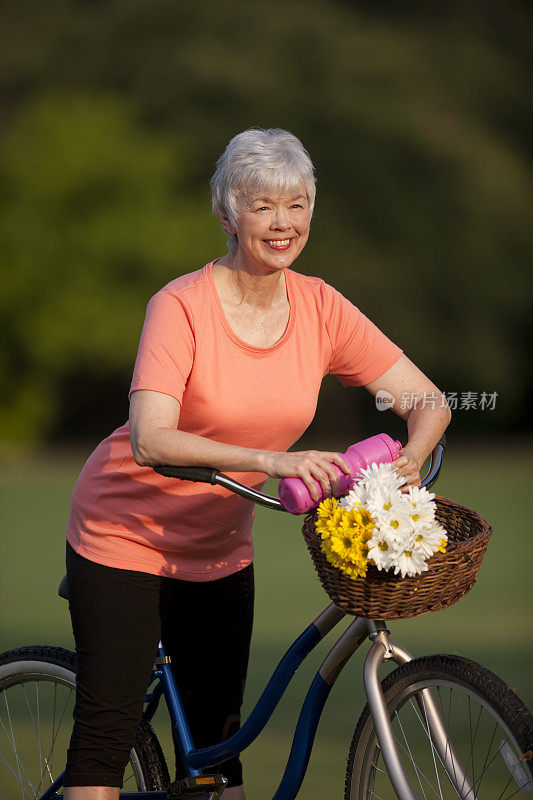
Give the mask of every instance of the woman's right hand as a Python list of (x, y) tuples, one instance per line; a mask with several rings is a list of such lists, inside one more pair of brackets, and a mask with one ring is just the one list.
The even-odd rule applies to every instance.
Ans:
[(339, 453), (310, 450), (311, 451), (288, 452), (265, 452), (265, 465), (263, 471), (273, 478), (298, 477), (304, 482), (314, 502), (318, 502), (319, 498), (316, 482), (321, 485), (324, 497), (329, 497), (334, 495), (338, 488), (338, 474), (332, 465), (337, 465), (345, 474), (351, 474), (351, 469), (347, 462)]

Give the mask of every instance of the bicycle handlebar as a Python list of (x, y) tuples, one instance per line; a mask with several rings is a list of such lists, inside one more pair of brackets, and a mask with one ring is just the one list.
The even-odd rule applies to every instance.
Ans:
[(172, 477), (184, 480), (188, 480), (194, 482), (201, 482), (213, 484), (217, 483), (216, 477), (221, 474), (216, 469), (203, 467), (188, 467), (166, 466), (155, 466), (154, 469), (158, 473), (167, 477)]
[[(153, 468), (157, 473), (167, 477), (171, 477), (196, 482), (200, 482), (223, 486), (238, 495), (258, 504), (274, 510), (287, 511), (279, 499), (244, 485), (215, 469), (203, 467), (185, 467), (158, 465)], [(446, 437), (444, 433), (431, 454), (428, 472), (421, 482), (421, 487), (429, 488), (435, 483), (439, 475), (442, 463), (442, 457), (447, 445)]]

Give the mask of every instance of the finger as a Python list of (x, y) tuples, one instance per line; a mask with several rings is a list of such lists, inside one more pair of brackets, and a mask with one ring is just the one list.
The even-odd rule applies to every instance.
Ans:
[(403, 494), (407, 494), (408, 491), (411, 486), (420, 486), (420, 481), (409, 481), (406, 483), (404, 483), (404, 485), (400, 487), (400, 492)]
[(335, 453), (330, 454), (330, 461), (340, 467), (345, 474), (351, 474), (352, 468), (344, 458), (339, 454)]
[(315, 463), (311, 462), (311, 463), (306, 464), (300, 475), (301, 478), (307, 487), (312, 499), (316, 503), (318, 503), (320, 499), (319, 489), (317, 483), (321, 486), (323, 496), (328, 496), (327, 491), (329, 488), (329, 483), (323, 471)]
[(306, 486), (309, 493), (313, 502), (317, 503), (319, 500), (319, 494), (316, 479), (311, 475), (310, 471), (306, 473), (301, 473), (299, 476)]
[(405, 477), (406, 476), (412, 472), (412, 469), (409, 468), (409, 465), (405, 465), (404, 467), (400, 467), (396, 472), (397, 476), (401, 477)]
[(410, 473), (402, 477), (406, 478), (405, 479), (405, 481), (401, 488), (402, 491), (404, 492), (408, 490), (409, 486), (413, 485), (417, 478), (416, 474)]
[(318, 465), (316, 465), (312, 471), (313, 478), (318, 481), (322, 489), (323, 495), (325, 497), (331, 497), (331, 486), (329, 476), (325, 470)]
[(410, 461), (407, 457), (403, 456), (404, 457), (400, 457), (396, 460), (393, 463), (392, 469), (395, 470), (404, 466)]
[(406, 476), (409, 475), (413, 475), (418, 473), (418, 471), (416, 467), (411, 463), (406, 465), (399, 470), (399, 474), (400, 473)]
[[(316, 463), (317, 468), (321, 470), (325, 473), (329, 484), (327, 494), (326, 496), (332, 496), (338, 491), (339, 485), (339, 476), (334, 464), (343, 460), (337, 453), (331, 453), (323, 452), (316, 455), (320, 458)], [(342, 468), (341, 462), (337, 465)], [(349, 466), (344, 462), (347, 468)]]
[(420, 477), (418, 473), (411, 473), (406, 476), (406, 482), (401, 489), (406, 492), (410, 486), (419, 486), (421, 482)]
[(329, 481), (330, 487), (330, 492), (332, 496), (336, 496), (338, 494), (339, 484), (339, 478), (338, 473), (332, 463), (326, 462), (324, 464), (324, 469), (327, 475)]
[(401, 464), (394, 468), (397, 473), (401, 474), (405, 474), (408, 472), (412, 472), (419, 471), (418, 465), (411, 459), (407, 459)]
[(330, 477), (325, 469), (321, 474), (321, 475), (318, 479), (322, 488), (323, 496), (325, 498), (332, 496), (332, 489)]

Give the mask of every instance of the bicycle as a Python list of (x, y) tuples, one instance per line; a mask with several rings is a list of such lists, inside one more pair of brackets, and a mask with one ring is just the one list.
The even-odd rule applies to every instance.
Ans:
[[(368, 636), (372, 643), (364, 664), (363, 679), (368, 701), (361, 714), (349, 749), (344, 800), (454, 798), (465, 800), (504, 800), (532, 793), (533, 721), (526, 707), (507, 685), (483, 666), (458, 656), (434, 655), (415, 658), (391, 637), (384, 621), (355, 617), (333, 645), (310, 685), (297, 722), (290, 754), (274, 800), (294, 800), (303, 781), (321, 713), (333, 684), (347, 662)], [(120, 797), (124, 800), (169, 800), (180, 797), (219, 798), (227, 782), (223, 775), (203, 771), (246, 749), (264, 729), (298, 667), (322, 639), (348, 615), (331, 603), (299, 636), (285, 653), (252, 711), (238, 732), (221, 744), (195, 750), (167, 654), (161, 642), (148, 688), (142, 720), (138, 729)], [(75, 685), (75, 654), (59, 647), (36, 646), (15, 649), (0, 656), (0, 789), (0, 800), (18, 797), (39, 800), (59, 800)], [(156, 467), (157, 471), (167, 476), (219, 484), (252, 501), (275, 510), (285, 510), (278, 499), (245, 486), (215, 470), (203, 468)], [(150, 723), (162, 697), (166, 703), (187, 777), (172, 784), (161, 748)], [(421, 485), (430, 487), (439, 475), (445, 443), (444, 436), (432, 453), (430, 465)], [(384, 661), (392, 661), (398, 666), (380, 683), (379, 672)], [(66, 597), (63, 579), (59, 594)]]

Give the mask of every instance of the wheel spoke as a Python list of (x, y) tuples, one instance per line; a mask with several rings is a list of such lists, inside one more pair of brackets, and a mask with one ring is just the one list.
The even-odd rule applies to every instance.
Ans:
[(425, 700), (423, 693), (421, 693), (422, 704), (424, 709), (425, 723), (426, 723), (425, 730), (427, 732), (430, 743), (430, 748), (433, 760), (434, 766), (440, 797), (442, 800), (442, 792), (435, 755), (436, 750), (433, 744), (430, 733), (430, 729), (428, 720), (426, 707)]
[[(54, 701), (53, 706), (52, 729), (52, 741), (50, 753), (51, 761), (51, 768), (53, 774), (53, 749), (56, 737), (55, 730), (56, 705), (57, 699), (57, 683), (54, 683)], [(61, 723), (60, 721), (58, 728), (58, 733)]]
[[(410, 698), (410, 703), (419, 722), (420, 726), (429, 742), (434, 761), (435, 753), (444, 771), (448, 776), (448, 772), (438, 752), (435, 748), (428, 730), (425, 725), (419, 712), (413, 702), (412, 698)], [(453, 788), (460, 799), (460, 795), (455, 784), (449, 778)], [(454, 765), (454, 775), (455, 773), (455, 763)], [(451, 751), (451, 743), (450, 745), (450, 753)], [(439, 791), (441, 791), (439, 784)]]
[[(64, 768), (68, 739), (67, 723), (75, 688), (75, 655), (58, 648), (33, 647), (16, 650), (2, 655), (2, 677), (0, 681), (0, 800), (36, 800)], [(149, 727), (142, 722), (138, 731), (139, 742), (143, 749), (131, 753), (125, 781), (132, 791), (146, 791), (169, 782), (168, 771), (157, 742)]]
[[(440, 800), (439, 796), (425, 773), (418, 765), (414, 765), (417, 772), (423, 779), (438, 800)], [(407, 749), (397, 737), (395, 737), (396, 742), (404, 753), (409, 756)], [(388, 777), (388, 773), (384, 772), (383, 774), (386, 774)], [(423, 793), (424, 791), (423, 787), (422, 789)], [(425, 793), (423, 797), (426, 797)]]
[[(18, 757), (12, 724), (8, 701), (7, 700), (7, 696), (4, 692), (4, 697), (8, 719), (10, 729), (11, 737), (7, 732), (3, 720), (0, 719), (0, 722), (5, 733), (14, 752), (19, 774), (19, 781), (22, 786), (22, 777), (20, 771), (20, 762)], [(6, 761), (7, 766), (9, 766)]]
[(490, 752), (492, 748), (498, 727), (498, 723), (496, 720), (489, 745), (485, 759), (479, 779), (478, 790), (484, 775), (488, 767), (488, 760), (490, 756)]
[[(478, 717), (474, 731), (472, 731), (472, 722), (471, 699), (470, 694), (468, 697), (469, 717), (470, 739), (471, 741), (469, 757), (467, 763), (471, 763), (472, 767), (472, 785), (475, 786), (476, 782), (474, 753), (474, 747), (479, 727), (480, 717), (484, 706), (480, 706)], [(464, 782), (462, 788), (464, 787)]]
[[(54, 746), (61, 727), (62, 722), (69, 702), (72, 695), (73, 689), (71, 688), (66, 698), (58, 725), (58, 726), (54, 736), (54, 725), (52, 729), (53, 737), (47, 759), (47, 763), (51, 763), (53, 759)], [(54, 721), (55, 719), (55, 711), (57, 691), (57, 684), (54, 684)], [(43, 783), (44, 775), (41, 773), (41, 779), (37, 791), (41, 790)], [(53, 773), (50, 767), (50, 782), (53, 783)]]
[[(507, 796), (508, 797), (501, 799), (504, 800), (511, 800), (511, 798), (515, 797), (520, 791), (521, 793), (521, 788), (519, 787), (517, 787), (513, 792), (512, 794)], [(508, 783), (507, 786), (508, 786), (512, 779), (510, 778)]]
[(512, 777), (510, 776), (508, 781), (506, 785), (500, 794), (498, 799), (496, 800), (502, 800), (503, 795), (510, 784), (512, 780)]
[[(6, 693), (4, 691), (4, 699), (9, 722), (10, 732), (11, 735), (8, 734), (3, 721), (0, 720), (3, 729), (13, 750), (17, 766), (20, 786), (22, 787), (24, 780), (31, 788), (31, 782), (26, 770), (19, 757), (15, 739), (10, 711)], [(23, 778), (21, 771), (21, 767), (25, 774), (25, 778)], [(7, 756), (6, 759), (7, 764)]]
[[(36, 702), (37, 724), (38, 737), (39, 745), (39, 757), (40, 765), (42, 762), (42, 744), (41, 739), (40, 716), (39, 689), (39, 682), (37, 681), (35, 682)], [(41, 767), (41, 779), (40, 783), (42, 783), (42, 777), (43, 773)]]
[[(415, 770), (420, 789), (425, 799), (427, 797), (423, 788), (420, 778), (421, 771), (415, 762), (410, 749), (407, 738), (404, 731), (399, 715), (396, 712), (395, 717), (401, 730), (402, 734), (408, 754), (410, 760)], [(424, 779), (428, 782), (428, 784), (438, 799), (437, 794), (427, 779), (425, 775), (423, 775)]]
[[(43, 779), (42, 754), (42, 744), (41, 740), (40, 731), (35, 721), (28, 698), (25, 687), (25, 685), (23, 682), (22, 687), (30, 713), (32, 720), (35, 732), (38, 740), (39, 746), (39, 765), (41, 780), (41, 784)], [(46, 766), (49, 773), (48, 765)], [(38, 692), (37, 694), (37, 701), (38, 699)], [(51, 779), (51, 773), (50, 776)]]
[[(528, 779), (529, 767), (523, 768), (523, 777), (516, 771), (512, 761), (525, 751), (533, 733), (533, 720), (523, 703), (502, 681), (481, 666), (457, 656), (436, 655), (414, 659), (390, 673), (383, 681), (383, 689), (399, 756), (404, 766), (414, 796), (426, 800), (449, 800), (452, 796), (464, 800), (518, 800), (522, 795), (521, 785)], [(346, 800), (368, 800), (383, 796), (387, 798), (394, 796), (377, 737), (375, 726), (368, 704), (353, 738), (348, 765)]]
[(21, 797), (36, 797), (36, 792), (29, 780), (21, 776), (20, 772), (15, 771), (3, 754), (0, 753), (0, 764), (7, 768), (8, 771), (17, 779), (21, 792)]
[[(450, 760), (453, 768), (453, 778), (452, 785), (458, 796), (457, 787), (458, 778), (456, 768), (456, 762), (449, 738), (448, 733), (451, 723), (451, 703), (452, 693), (451, 689), (448, 689), (448, 693), (450, 700), (448, 710), (448, 719), (446, 727), (446, 738), (445, 759), (446, 761)], [(444, 708), (441, 697), (441, 687), (438, 685), (437, 690), (442, 711)], [(446, 769), (445, 771), (449, 778), (451, 780)]]
[[(498, 748), (493, 756), (484, 768), (479, 778), (478, 789), (480, 783), (483, 776), (488, 770), (492, 763), (494, 762), (501, 751), (501, 746), (500, 744), (500, 748)], [(508, 742), (507, 738), (503, 743), (504, 744)], [(506, 786), (508, 785), (507, 783)]]

